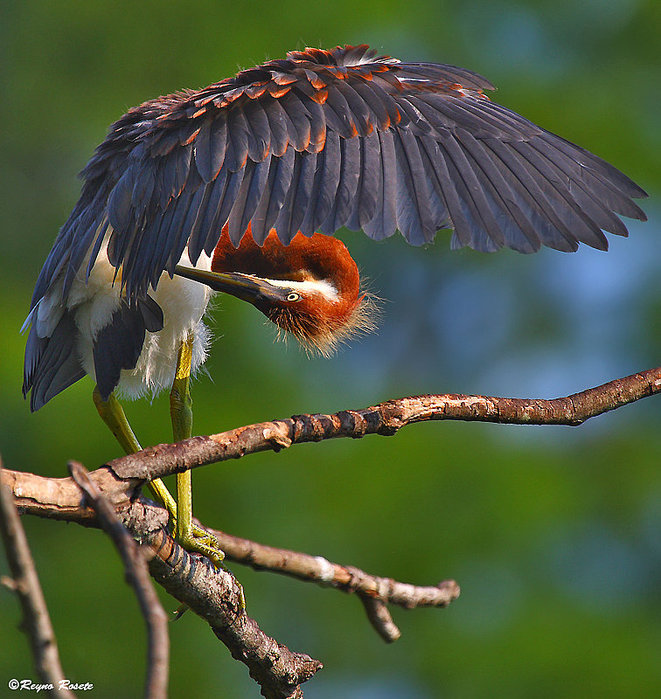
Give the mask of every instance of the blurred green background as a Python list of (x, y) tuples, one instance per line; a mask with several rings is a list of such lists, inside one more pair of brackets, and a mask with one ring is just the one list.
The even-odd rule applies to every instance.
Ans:
[[(207, 371), (194, 384), (196, 434), (292, 414), (364, 407), (384, 399), (425, 391), (555, 397), (659, 364), (661, 339), (658, 261), (661, 253), (661, 50), (661, 5), (655, 0), (452, 1), (280, 2), (2, 2), (0, 18), (2, 250), (1, 271), (0, 449), (7, 467), (63, 477), (69, 457), (94, 467), (119, 453), (89, 400), (93, 384), (86, 378), (31, 416), (20, 394), (24, 337), (18, 335), (37, 274), (57, 232), (80, 193), (77, 174), (114, 120), (135, 103), (183, 87), (200, 87), (290, 49), (363, 42), (403, 59), (455, 63), (482, 73), (500, 87), (495, 99), (614, 163), (649, 191), (647, 224), (630, 223), (631, 239), (614, 239), (608, 255), (584, 248), (572, 256), (546, 250), (537, 255), (449, 253), (447, 231), (428, 249), (411, 249), (398, 238), (377, 244), (351, 232), (344, 236), (374, 291), (386, 300), (380, 331), (329, 360), (308, 359), (292, 344), (273, 343), (274, 334), (255, 310), (233, 299), (219, 299), (210, 321), (216, 337)], [(195, 512), (207, 524), (272, 545), (293, 548), (422, 585), (455, 577), (463, 596), (447, 610), (393, 611), (404, 637), (386, 647), (368, 625), (357, 599), (233, 565), (246, 590), (249, 612), (277, 639), (323, 660), (325, 668), (306, 688), (306, 697), (647, 697), (661, 693), (661, 480), (660, 399), (652, 398), (595, 420), (579, 429), (511, 427), (447, 422), (412, 426), (395, 437), (321, 443), (195, 471)], [(25, 523), (60, 644), (64, 670), (72, 681), (93, 682), (95, 697), (139, 696), (144, 676), (145, 640), (142, 620), (112, 547), (102, 534), (72, 525), (28, 519)], [(201, 621), (189, 613), (171, 627), (172, 653), (171, 696), (257, 696), (258, 690)], [(0, 588), (0, 696), (11, 677), (36, 679), (14, 596)], [(127, 412), (144, 445), (169, 440), (167, 397), (128, 405)]]

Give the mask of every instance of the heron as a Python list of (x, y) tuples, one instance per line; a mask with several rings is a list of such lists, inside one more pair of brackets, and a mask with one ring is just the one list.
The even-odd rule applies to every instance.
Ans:
[[(503, 247), (530, 254), (545, 246), (569, 253), (582, 243), (604, 251), (609, 247), (605, 233), (629, 235), (621, 216), (643, 221), (647, 217), (633, 200), (647, 196), (643, 189), (609, 163), (491, 100), (486, 93), (495, 88), (487, 79), (465, 68), (427, 62), (404, 62), (360, 45), (326, 49), (308, 48), (265, 63), (198, 90), (184, 90), (144, 102), (116, 121), (82, 172), (81, 196), (57, 237), (38, 277), (24, 328), (30, 327), (25, 354), (23, 391), (33, 412), (88, 373), (94, 380), (93, 400), (100, 415), (128, 454), (141, 448), (118, 400), (169, 390), (173, 439), (178, 442), (192, 435), (191, 375), (205, 362), (210, 339), (203, 319), (211, 294), (221, 291), (251, 303), (282, 331), (327, 356), (342, 341), (374, 324), (370, 298), (361, 289), (359, 270), (344, 244), (333, 235), (340, 229), (362, 230), (376, 241), (400, 232), (412, 246), (431, 243), (439, 229), (452, 229), (451, 247), (493, 252)], [(193, 522), (190, 473), (178, 474), (176, 502), (159, 480), (149, 484), (170, 512), (176, 538), (187, 548), (219, 561), (223, 555), (212, 535)]]

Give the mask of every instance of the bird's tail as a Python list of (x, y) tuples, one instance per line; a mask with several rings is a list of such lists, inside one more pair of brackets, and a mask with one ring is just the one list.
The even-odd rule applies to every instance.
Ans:
[(71, 311), (65, 311), (50, 337), (39, 337), (34, 323), (31, 328), (27, 339), (24, 366), (23, 394), (25, 398), (30, 390), (30, 408), (33, 412), (39, 409), (53, 397), (83, 377), (86, 373), (81, 364), (77, 349), (78, 330)]
[[(79, 352), (79, 330), (75, 321), (75, 309), (66, 309), (50, 337), (40, 337), (37, 331), (36, 323), (32, 323), (26, 346), (23, 389), (24, 398), (30, 392), (30, 408), (34, 413), (56, 395), (83, 377), (87, 373), (83, 366)], [(93, 342), (93, 358), (96, 383), (103, 400), (107, 399), (119, 382), (122, 369), (134, 369), (143, 347), (146, 331), (157, 332), (163, 328), (163, 315), (161, 307), (148, 295), (132, 304), (123, 299), (108, 324), (99, 331)]]

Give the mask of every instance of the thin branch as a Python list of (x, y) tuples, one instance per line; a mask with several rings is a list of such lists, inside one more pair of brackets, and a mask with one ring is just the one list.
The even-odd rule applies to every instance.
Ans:
[(370, 623), (387, 643), (391, 643), (399, 639), (401, 633), (399, 629), (393, 621), (386, 604), (381, 599), (374, 599), (364, 596), (359, 596), (363, 605), (368, 619)]
[(102, 528), (112, 539), (119, 552), (125, 567), (127, 581), (134, 589), (147, 627), (148, 641), (148, 651), (147, 674), (145, 684), (145, 697), (152, 699), (159, 699), (167, 697), (169, 653), (168, 618), (151, 583), (144, 550), (138, 546), (127, 530), (119, 520), (113, 508), (90, 478), (86, 469), (78, 462), (70, 462), (69, 467), (71, 475), (94, 509)]
[(528, 425), (579, 425), (588, 419), (657, 393), (661, 392), (661, 366), (610, 382), (566, 397), (554, 399), (522, 399), (459, 394), (425, 395), (391, 400), (366, 409), (341, 411), (332, 415), (318, 414), (293, 416), (289, 419), (260, 423), (209, 436), (194, 437), (176, 444), (162, 444), (109, 462), (107, 466), (119, 479), (139, 477), (150, 480), (216, 462), (239, 458), (248, 454), (269, 450), (278, 451), (294, 444), (343, 437), (359, 438), (369, 434), (391, 436), (406, 425), (429, 420), (457, 420)]
[(264, 545), (217, 530), (211, 530), (228, 560), (247, 565), (256, 570), (266, 570), (337, 589), (350, 594), (355, 593), (360, 597), (367, 613), (368, 619), (383, 639), (390, 643), (400, 637), (400, 633), (391, 618), (386, 605), (393, 604), (409, 609), (420, 607), (446, 607), (460, 595), (460, 588), (454, 580), (441, 581), (437, 586), (419, 586), (369, 574), (359, 568), (337, 564), (322, 557)]
[[(441, 581), (437, 586), (420, 586), (372, 575), (358, 568), (331, 562), (323, 557), (268, 546), (219, 531), (210, 530), (217, 538), (228, 559), (261, 570), (267, 570), (330, 587), (349, 593), (356, 593), (363, 599), (374, 599), (406, 608), (447, 606), (459, 596), (459, 587), (454, 580)], [(96, 526), (96, 521), (85, 508), (80, 506), (76, 486), (69, 488), (62, 482), (58, 483), (57, 491), (59, 502), (44, 502), (49, 491), (47, 487), (49, 479), (22, 472), (6, 471), (5, 478), (20, 495), (19, 501), (22, 511), (43, 517), (64, 519), (88, 526)], [(166, 515), (161, 508), (150, 506), (139, 500), (130, 505), (128, 498), (123, 502), (115, 497), (117, 508), (121, 511), (128, 528), (146, 540), (166, 524)], [(107, 473), (103, 468), (90, 473), (90, 478), (108, 484)], [(179, 599), (176, 583), (170, 584), (158, 579), (169, 592)], [(394, 640), (391, 633), (385, 634), (379, 621), (378, 633), (389, 641)], [(188, 555), (177, 547), (178, 554), (174, 558)], [(162, 556), (165, 563), (171, 564), (170, 555)], [(176, 575), (185, 580), (186, 573), (180, 570)], [(230, 619), (233, 613), (231, 608), (225, 612)], [(240, 604), (240, 594), (237, 589), (237, 599)], [(368, 616), (371, 623), (377, 617)], [(160, 540), (153, 546), (160, 547)], [(175, 544), (170, 540), (169, 547)]]
[[(11, 490), (0, 480), (0, 529), (13, 579), (5, 584), (17, 593), (23, 612), (23, 627), (29, 635), (36, 671), (42, 683), (58, 689), (57, 696), (67, 699), (75, 699), (75, 694), (65, 685), (66, 679), (60, 661), (55, 635), (26, 536), (16, 509)], [(0, 461), (0, 478), (4, 469)]]

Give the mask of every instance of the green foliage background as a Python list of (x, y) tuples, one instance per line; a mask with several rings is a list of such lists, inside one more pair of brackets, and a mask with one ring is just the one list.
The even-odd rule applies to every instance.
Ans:
[[(380, 333), (330, 360), (308, 359), (293, 345), (276, 344), (258, 312), (232, 299), (218, 300), (211, 323), (217, 336), (207, 370), (194, 385), (195, 431), (202, 434), (288, 414), (362, 407), (401, 394), (448, 391), (547, 396), (564, 395), (659, 363), (661, 298), (659, 292), (661, 156), (661, 5), (655, 0), (512, 0), (313, 2), (94, 2), (21, 0), (0, 7), (2, 254), (1, 273), (0, 447), (6, 466), (63, 477), (69, 457), (95, 467), (119, 452), (93, 410), (87, 378), (31, 416), (20, 394), (24, 338), (18, 334), (40, 266), (80, 190), (75, 178), (112, 121), (144, 99), (183, 87), (202, 86), (293, 48), (365, 42), (400, 58), (454, 63), (477, 70), (501, 87), (494, 98), (616, 164), (650, 192), (648, 224), (631, 224), (631, 240), (613, 240), (609, 255), (582, 248), (575, 256), (545, 250), (537, 255), (449, 253), (447, 232), (428, 250), (413, 249), (396, 239), (377, 244), (349, 232), (345, 238), (377, 293), (386, 299)], [(204, 522), (265, 543), (297, 549), (422, 585), (453, 576), (462, 586), (462, 597), (448, 610), (393, 611), (404, 637), (388, 647), (370, 629), (356, 600), (330, 591), (233, 566), (245, 587), (249, 611), (277, 639), (323, 660), (326, 668), (306, 687), (306, 697), (657, 697), (661, 688), (661, 483), (660, 400), (650, 399), (579, 428), (524, 428), (454, 423), (414, 425), (395, 437), (310, 445), (198, 470), (194, 475), (196, 513)], [(64, 670), (73, 681), (93, 682), (95, 697), (139, 696), (143, 680), (145, 641), (142, 619), (123, 577), (117, 555), (103, 535), (73, 525), (26, 519), (27, 529), (61, 648)], [(200, 620), (189, 614), (172, 626), (172, 696), (258, 696), (254, 685)], [(35, 677), (16, 602), (4, 588), (0, 593), (0, 696), (11, 678)], [(144, 445), (168, 440), (167, 399), (128, 405), (129, 416)]]

